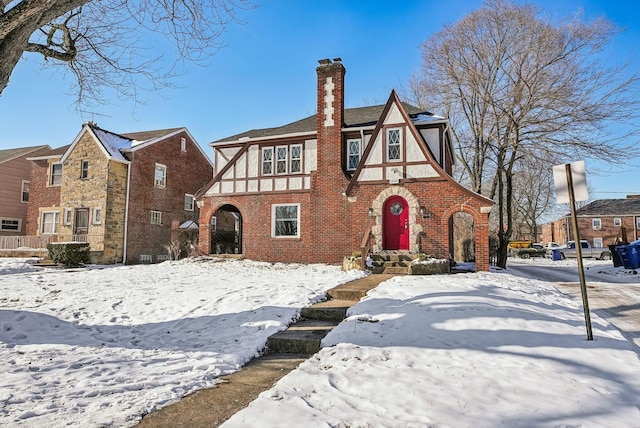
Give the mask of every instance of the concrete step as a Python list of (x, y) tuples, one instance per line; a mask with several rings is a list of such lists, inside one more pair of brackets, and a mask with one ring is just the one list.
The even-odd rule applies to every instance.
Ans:
[(321, 341), (338, 323), (332, 321), (312, 320), (302, 320), (290, 326), (287, 330), (276, 333), (270, 336), (267, 341), (267, 348), (270, 353), (282, 353), (305, 354), (310, 355), (318, 352), (321, 348)]
[(409, 267), (396, 266), (394, 267), (385, 267), (383, 273), (384, 274), (392, 274), (396, 275), (400, 274), (407, 275), (409, 272)]
[(351, 300), (345, 300), (333, 299), (326, 301), (317, 303), (302, 309), (301, 316), (305, 319), (332, 321), (339, 323), (345, 318), (348, 308), (355, 304), (355, 301)]

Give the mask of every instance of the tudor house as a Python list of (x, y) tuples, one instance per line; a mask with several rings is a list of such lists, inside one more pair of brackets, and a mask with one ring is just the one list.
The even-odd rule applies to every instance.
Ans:
[(212, 177), (212, 163), (186, 128), (179, 128), (123, 134), (119, 135), (102, 129), (91, 123), (86, 123), (72, 143), (53, 155), (32, 157), (31, 182), (31, 197), (27, 219), (27, 234), (52, 237), (51, 241), (74, 241), (89, 242), (93, 263), (146, 263), (167, 260), (167, 246), (178, 235), (182, 224), (191, 224), (199, 218), (194, 196)]
[(489, 270), (488, 217), (492, 201), (463, 187), (451, 177), (453, 158), (448, 120), (402, 102), (393, 90), (385, 105), (344, 109), (344, 66), (339, 58), (320, 60), (317, 69), (317, 114), (281, 127), (253, 130), (210, 143), (214, 153), (214, 178), (198, 196), (200, 211), (200, 252), (215, 253), (219, 249), (216, 240), (226, 222), (235, 234), (235, 251), (254, 260), (313, 263), (338, 263), (356, 251), (377, 253), (386, 250), (433, 254), (442, 258), (453, 257), (453, 215), (464, 212), (473, 219), (476, 248), (475, 257), (477, 270)]
[(27, 157), (46, 153), (52, 149), (48, 145), (25, 147), (4, 150), (0, 150), (0, 236), (16, 237), (25, 235), (25, 228), (30, 192), (30, 177), (31, 163)]

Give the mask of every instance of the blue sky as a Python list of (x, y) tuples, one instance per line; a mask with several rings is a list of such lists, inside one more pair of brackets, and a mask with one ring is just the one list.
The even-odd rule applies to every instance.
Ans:
[[(210, 156), (209, 142), (250, 129), (279, 126), (315, 113), (316, 104), (315, 71), (318, 59), (341, 57), (346, 68), (345, 101), (347, 108), (384, 103), (392, 89), (402, 87), (420, 65), (419, 44), (433, 34), (484, 4), (481, 0), (419, 1), (255, 0), (256, 9), (241, 12), (242, 24), (230, 24), (223, 36), (226, 46), (210, 59), (205, 66), (189, 65), (175, 82), (180, 87), (159, 93), (143, 92), (144, 106), (122, 101), (97, 107), (94, 115), (75, 112), (72, 96), (67, 95), (71, 76), (40, 69), (40, 57), (27, 55), (13, 73), (9, 84), (0, 97), (0, 149), (45, 144), (56, 147), (71, 143), (84, 121), (92, 120), (105, 129), (118, 133), (186, 126)], [(619, 60), (631, 58), (636, 70), (640, 64), (640, 9), (635, 1), (531, 0), (549, 14), (565, 17), (583, 7), (587, 18), (605, 15), (627, 30), (613, 41), (614, 56)], [(602, 169), (601, 165), (587, 164), (587, 179), (593, 191), (591, 198), (621, 198), (630, 193), (640, 193), (640, 182), (636, 173), (640, 159), (635, 159), (626, 167), (616, 167), (609, 173), (590, 174), (589, 170)]]

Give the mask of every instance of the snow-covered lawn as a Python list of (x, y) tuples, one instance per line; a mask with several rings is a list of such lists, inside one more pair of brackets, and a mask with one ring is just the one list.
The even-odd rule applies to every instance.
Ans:
[(0, 426), (51, 427), (132, 426), (145, 414), (198, 389), (213, 386), (219, 376), (236, 371), (249, 360), (258, 355), (269, 335), (285, 328), (299, 313), (301, 308), (321, 299), (327, 289), (361, 276), (361, 272), (341, 272), (338, 267), (323, 265), (284, 265), (244, 261), (218, 262), (203, 259), (164, 263), (155, 265), (99, 267), (65, 271), (35, 268), (21, 259), (0, 259)]
[[(226, 423), (226, 427), (332, 426), (337, 427), (494, 427), (498, 426), (549, 427), (635, 427), (640, 419), (640, 360), (617, 330), (600, 317), (592, 315), (594, 341), (587, 341), (580, 303), (555, 289), (552, 285), (503, 272), (433, 276), (398, 276), (382, 284), (350, 310), (349, 318), (324, 338), (325, 347)], [(0, 259), (0, 393), (0, 426), (131, 426), (144, 414), (194, 390), (215, 384), (217, 376), (234, 371), (259, 352), (270, 334), (281, 328), (327, 289), (361, 275), (325, 265), (304, 266), (236, 261), (229, 262), (197, 261), (168, 262), (152, 266), (118, 267), (72, 271), (36, 271), (21, 260)]]

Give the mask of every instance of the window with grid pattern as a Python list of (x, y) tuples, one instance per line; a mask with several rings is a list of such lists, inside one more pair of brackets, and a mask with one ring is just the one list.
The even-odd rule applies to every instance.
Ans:
[(357, 167), (360, 161), (361, 155), (361, 139), (349, 139), (347, 142), (347, 170), (354, 171)]
[(269, 175), (273, 174), (273, 147), (267, 147), (262, 149), (262, 175)]
[(150, 223), (156, 225), (161, 225), (162, 223), (162, 212), (158, 211), (151, 211)]
[(300, 173), (302, 170), (302, 145), (292, 145), (290, 149), (290, 173)]
[(393, 129), (387, 129), (387, 160), (392, 161), (401, 160), (401, 147), (400, 128), (395, 128)]
[(281, 146), (276, 148), (276, 174), (287, 174), (287, 163), (288, 155), (286, 146)]

